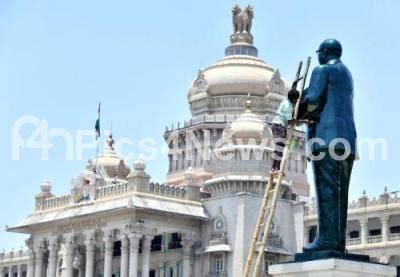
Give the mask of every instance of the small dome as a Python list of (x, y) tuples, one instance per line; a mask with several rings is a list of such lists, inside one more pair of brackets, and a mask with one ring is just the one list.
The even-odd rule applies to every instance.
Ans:
[(146, 169), (146, 165), (143, 159), (137, 159), (134, 163), (134, 169), (137, 171), (144, 171)]
[(259, 144), (263, 139), (272, 137), (271, 132), (266, 124), (260, 118), (260, 117), (253, 113), (251, 109), (252, 108), (252, 104), (250, 100), (246, 100), (246, 110), (233, 122), (226, 127), (224, 131), (223, 137), (228, 140), (230, 140), (236, 144)]
[(40, 186), (42, 193), (50, 193), (52, 188), (51, 183), (51, 182), (47, 180), (43, 180), (42, 184)]
[(99, 155), (99, 157), (92, 160), (92, 164), (98, 168), (104, 168), (108, 175), (108, 177), (112, 178), (116, 177), (125, 179), (130, 172), (129, 168), (125, 164), (124, 160), (117, 154), (113, 146), (114, 142), (112, 134), (110, 134), (107, 140), (108, 147), (103, 154)]

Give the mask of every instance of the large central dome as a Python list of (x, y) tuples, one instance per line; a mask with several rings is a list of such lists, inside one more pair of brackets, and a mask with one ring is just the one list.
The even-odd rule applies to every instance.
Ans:
[(279, 71), (274, 69), (258, 57), (258, 50), (253, 44), (253, 37), (251, 33), (251, 27), (253, 14), (249, 15), (250, 20), (241, 24), (239, 29), (234, 23), (234, 32), (230, 38), (230, 44), (225, 50), (225, 57), (203, 70), (199, 70), (197, 77), (190, 83), (188, 99), (193, 116), (200, 116), (214, 114), (237, 114), (241, 113), (244, 105), (249, 96), (254, 105), (253, 110), (255, 114), (272, 117), (279, 103), (286, 94), (289, 89), (289, 84), (280, 76)]
[[(213, 65), (207, 68), (202, 72), (207, 83), (208, 87), (207, 91), (210, 96), (235, 95), (245, 95), (250, 94), (254, 96), (266, 96), (267, 92), (268, 84), (275, 72), (272, 68), (267, 66), (263, 61), (255, 57), (246, 55), (232, 55), (222, 59)], [(190, 90), (190, 95), (195, 95), (195, 87), (192, 86)]]

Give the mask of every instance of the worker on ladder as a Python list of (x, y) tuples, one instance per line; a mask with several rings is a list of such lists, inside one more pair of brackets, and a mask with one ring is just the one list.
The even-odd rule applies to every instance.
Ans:
[(275, 144), (274, 155), (272, 155), (273, 161), (272, 163), (271, 174), (274, 174), (280, 170), (280, 166), (287, 136), (287, 130), (288, 126), (292, 123), (293, 119), (294, 110), (296, 103), (299, 98), (299, 93), (296, 89), (292, 89), (288, 92), (288, 96), (280, 104), (273, 120), (272, 121), (272, 125), (271, 127), (273, 135), (273, 146)]

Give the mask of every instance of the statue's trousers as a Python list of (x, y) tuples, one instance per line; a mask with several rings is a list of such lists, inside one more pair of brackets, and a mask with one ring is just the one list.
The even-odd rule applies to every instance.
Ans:
[[(355, 155), (351, 155), (345, 159), (339, 160), (329, 154), (328, 150), (323, 150), (313, 154), (316, 156), (320, 154), (324, 155), (323, 159), (313, 161), (314, 178), (315, 178), (318, 213), (318, 228), (316, 240), (320, 246), (324, 246), (325, 249), (329, 249), (341, 251), (345, 251), (348, 198), (348, 193), (351, 173)], [(340, 156), (343, 155), (344, 150), (336, 150), (335, 153)]]

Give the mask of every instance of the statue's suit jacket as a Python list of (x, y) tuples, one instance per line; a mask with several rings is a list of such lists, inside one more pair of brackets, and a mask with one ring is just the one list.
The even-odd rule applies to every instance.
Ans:
[[(337, 138), (347, 140), (351, 148), (351, 154), (356, 154), (356, 131), (353, 112), (353, 82), (351, 74), (345, 65), (338, 59), (333, 59), (326, 64), (316, 67), (312, 73), (309, 86), (304, 92), (301, 100), (300, 111), (300, 118), (313, 119), (316, 123), (308, 126), (307, 135), (308, 139), (317, 138), (324, 140), (324, 144), (320, 145), (316, 143), (312, 144), (311, 151), (314, 153), (320, 150), (327, 149), (330, 143)], [(336, 144), (334, 149), (343, 149), (343, 144)]]

